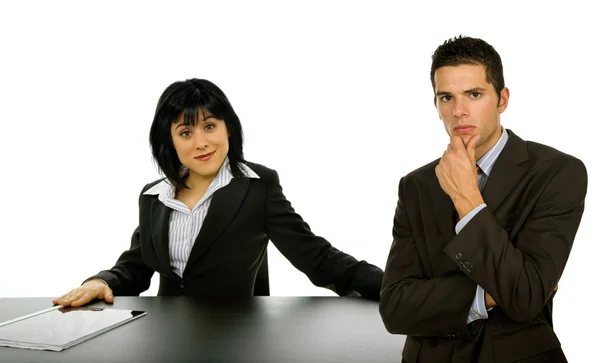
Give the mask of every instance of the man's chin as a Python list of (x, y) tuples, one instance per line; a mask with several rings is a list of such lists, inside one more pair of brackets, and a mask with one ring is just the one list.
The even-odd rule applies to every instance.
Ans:
[(457, 136), (462, 140), (464, 145), (466, 146), (467, 145), (469, 141), (474, 135), (465, 134), (461, 134), (459, 135), (455, 135)]
[(476, 147), (478, 147), (482, 144), (483, 138), (477, 133), (475, 133), (471, 135), (466, 135), (463, 139), (466, 145), (473, 137), (477, 137), (479, 138), (476, 142)]

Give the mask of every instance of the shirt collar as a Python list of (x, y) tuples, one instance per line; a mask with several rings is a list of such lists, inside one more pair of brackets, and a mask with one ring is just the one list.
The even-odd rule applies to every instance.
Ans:
[(502, 133), (500, 138), (494, 146), (487, 152), (481, 157), (477, 160), (477, 164), (483, 173), (487, 176), (489, 175), (495, 162), (508, 141), (508, 134), (505, 128), (502, 127)]
[[(175, 188), (166, 178), (161, 181), (143, 193), (145, 195), (160, 195), (160, 196), (172, 199), (175, 197)], [(228, 157), (227, 157), (219, 170), (218, 174), (210, 184), (218, 183), (225, 185), (234, 178), (231, 169)], [(260, 179), (259, 175), (254, 172), (249, 166), (243, 163), (240, 163), (240, 167), (243, 174), (248, 178)], [(182, 173), (183, 175), (187, 174), (187, 168), (182, 168)]]

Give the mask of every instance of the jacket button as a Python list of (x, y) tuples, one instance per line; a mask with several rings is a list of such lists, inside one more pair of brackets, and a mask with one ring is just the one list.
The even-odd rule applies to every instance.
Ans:
[(459, 260), (463, 257), (462, 253), (458, 252), (460, 253), (457, 253), (455, 257), (457, 257), (455, 258)]
[(184, 284), (182, 281), (180, 284), (180, 288), (184, 289), (182, 288), (184, 288)]

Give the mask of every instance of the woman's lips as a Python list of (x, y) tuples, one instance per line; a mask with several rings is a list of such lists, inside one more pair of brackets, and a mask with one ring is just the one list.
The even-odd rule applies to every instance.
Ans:
[(205, 161), (209, 160), (214, 154), (216, 151), (216, 150), (210, 153), (201, 155), (194, 157), (196, 160)]

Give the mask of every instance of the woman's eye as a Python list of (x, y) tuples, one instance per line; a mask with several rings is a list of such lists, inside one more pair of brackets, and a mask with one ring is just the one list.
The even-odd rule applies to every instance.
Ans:
[(205, 124), (205, 129), (207, 130), (211, 130), (215, 128), (215, 125), (213, 124), (207, 124), (206, 126)]
[(186, 130), (187, 131), (183, 131), (180, 135), (186, 137), (191, 135), (191, 132)]

